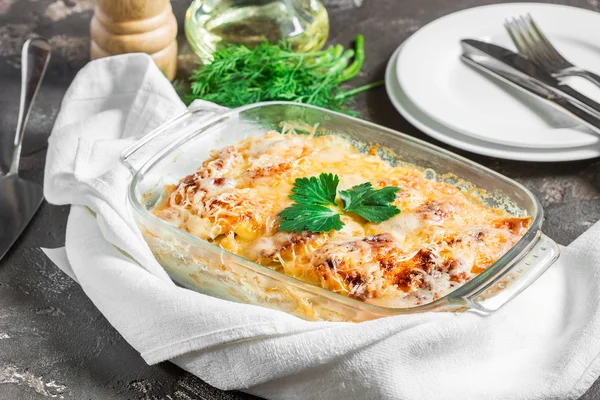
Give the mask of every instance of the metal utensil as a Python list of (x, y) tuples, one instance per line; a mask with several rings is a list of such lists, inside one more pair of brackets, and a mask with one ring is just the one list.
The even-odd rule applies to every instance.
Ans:
[(574, 119), (600, 134), (600, 115), (579, 104), (546, 83), (554, 79), (541, 73), (542, 80), (536, 79), (538, 67), (523, 57), (499, 46), (471, 39), (466, 39), (461, 41), (463, 52), (461, 59), (468, 64), (503, 81), (524, 92), (535, 96), (562, 113)]
[(585, 78), (600, 87), (600, 76), (594, 73), (581, 68), (574, 65), (561, 55), (550, 42), (534, 21), (530, 14), (508, 20), (503, 24), (519, 52), (525, 55), (556, 77), (577, 76)]
[(22, 50), (21, 73), (22, 77), (20, 103), (16, 133), (13, 145), (12, 157), (8, 173), (0, 177), (0, 259), (3, 257), (25, 228), (39, 207), (43, 199), (43, 190), (40, 185), (20, 178), (18, 172), (22, 142), (26, 125), (32, 105), (46, 70), (50, 57), (51, 50), (49, 44), (43, 39), (30, 39), (25, 42)]
[(519, 53), (515, 53), (503, 47), (472, 39), (465, 39), (463, 45), (463, 51), (466, 45), (485, 53), (510, 67), (518, 70), (533, 79), (551, 89), (555, 92), (565, 96), (577, 104), (600, 117), (600, 104), (574, 89), (567, 84), (563, 84), (542, 67), (528, 58)]
[(577, 104), (600, 117), (600, 103), (597, 102), (574, 89), (567, 84), (563, 84), (542, 67), (520, 53), (515, 53), (503, 47), (472, 39), (465, 39), (463, 45), (463, 51), (466, 44), (483, 52), (512, 68), (514, 68), (529, 76), (529, 77), (550, 88), (555, 92), (565, 96)]

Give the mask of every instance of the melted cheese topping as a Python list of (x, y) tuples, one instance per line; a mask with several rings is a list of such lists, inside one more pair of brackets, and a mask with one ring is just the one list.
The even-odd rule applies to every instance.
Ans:
[[(335, 135), (321, 136), (286, 134), (270, 131), (261, 137), (250, 137), (233, 145), (214, 151), (196, 172), (184, 178), (176, 185), (167, 186), (165, 200), (152, 211), (155, 215), (201, 238), (248, 259), (299, 279), (365, 302), (386, 307), (408, 307), (427, 303), (445, 295), (486, 269), (510, 249), (528, 229), (530, 217), (515, 217), (502, 210), (485, 206), (481, 199), (446, 183), (424, 179), (422, 171), (410, 166), (393, 167), (381, 159), (373, 149), (367, 154), (361, 153), (347, 140)], [(317, 176), (322, 172), (334, 173), (340, 177), (339, 191), (369, 181), (377, 189), (387, 186), (401, 187), (394, 204), (403, 211), (398, 215), (379, 224), (371, 223), (353, 214), (342, 214), (343, 230), (316, 234), (307, 231), (299, 234), (278, 231), (278, 213), (293, 203), (289, 197), (295, 178)]]

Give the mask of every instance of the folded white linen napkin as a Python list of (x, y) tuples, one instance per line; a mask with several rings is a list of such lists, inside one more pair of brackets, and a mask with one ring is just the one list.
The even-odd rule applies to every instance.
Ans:
[(68, 219), (65, 249), (46, 250), (46, 254), (78, 283), (102, 313), (150, 365), (168, 359), (220, 389), (238, 389), (267, 398), (288, 399), (515, 399), (578, 398), (600, 374), (600, 223), (565, 249), (558, 263), (521, 295), (492, 315), (482, 316), (472, 313), (430, 313), (390, 317), (358, 324), (346, 323), (309, 322), (278, 311), (216, 299), (174, 285), (147, 248), (129, 214), (125, 196), (130, 174), (118, 161), (120, 152), (137, 138), (185, 110), (176, 93), (148, 56), (136, 54), (96, 60), (82, 69), (67, 92), (49, 142), (45, 176), (45, 196), (50, 203), (73, 205)]

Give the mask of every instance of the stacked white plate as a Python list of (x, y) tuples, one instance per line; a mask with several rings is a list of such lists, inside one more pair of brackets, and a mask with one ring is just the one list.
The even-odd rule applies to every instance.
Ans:
[[(549, 162), (579, 160), (600, 157), (600, 136), (559, 113), (543, 103), (471, 68), (460, 60), (460, 39), (472, 38), (490, 42), (515, 50), (503, 26), (506, 19), (529, 13), (555, 46), (565, 57), (578, 66), (600, 73), (600, 13), (568, 6), (533, 3), (513, 3), (472, 8), (445, 16), (423, 27), (402, 44), (394, 53), (388, 64), (385, 78), (388, 95), (396, 108), (407, 120), (428, 135), (447, 144), (472, 152), (506, 159)], [(595, 100), (600, 100), (600, 89), (588, 82), (577, 78), (567, 81), (571, 85)]]

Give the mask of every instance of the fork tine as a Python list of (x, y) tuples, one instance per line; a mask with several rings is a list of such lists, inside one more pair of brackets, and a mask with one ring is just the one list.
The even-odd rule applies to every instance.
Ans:
[(523, 34), (515, 18), (511, 18), (513, 19), (506, 21), (509, 28), (509, 34), (516, 46), (518, 51), (523, 54), (530, 58), (533, 58), (533, 55), (529, 46), (523, 35)]
[(535, 22), (530, 14), (505, 20), (504, 26), (519, 52), (526, 56), (553, 74), (564, 74), (568, 75), (574, 66), (558, 52)]
[(522, 42), (523, 50), (523, 54), (525, 54), (528, 58), (535, 59), (537, 55), (536, 54), (532, 45), (531, 41), (522, 26), (519, 19), (513, 17), (512, 22), (513, 28)]
[(535, 41), (531, 34), (523, 17), (519, 17), (516, 21), (518, 27), (529, 50), (530, 56), (533, 60), (543, 61), (543, 57), (540, 51), (539, 46), (537, 46)]
[(524, 17), (521, 17), (523, 24), (526, 28), (528, 33), (532, 40), (536, 50), (536, 53), (538, 57), (537, 62), (543, 65), (550, 66), (554, 63), (553, 55), (548, 48), (547, 43), (544, 39), (540, 34), (539, 29), (536, 29), (532, 23), (533, 21), (530, 14), (528, 14)]
[(509, 35), (518, 52), (525, 54), (527, 54), (527, 50), (519, 33), (513, 26), (512, 22), (508, 20), (505, 20), (504, 25), (505, 29)]
[(540, 39), (541, 43), (545, 46), (546, 51), (548, 52), (549, 56), (555, 59), (562, 59), (562, 56), (555, 48), (539, 28), (529, 13), (528, 16), (528, 22), (531, 28)]

